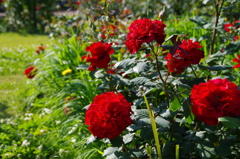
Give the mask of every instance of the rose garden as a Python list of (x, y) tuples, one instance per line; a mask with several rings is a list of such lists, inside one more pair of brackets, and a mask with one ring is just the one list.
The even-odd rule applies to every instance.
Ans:
[[(114, 159), (138, 159), (142, 158), (151, 159), (217, 159), (240, 158), (240, 17), (240, 2), (236, 0), (218, 0), (188, 1), (180, 2), (172, 1), (142, 0), (138, 1), (130, 0), (89, 0), (69, 1), (63, 6), (74, 11), (74, 15), (64, 13), (57, 15), (60, 3), (49, 1), (7, 0), (0, 2), (1, 6), (5, 6), (5, 17), (0, 18), (0, 44), (6, 42), (6, 47), (0, 47), (0, 71), (1, 77), (0, 90), (2, 98), (0, 102), (0, 157), (4, 159), (12, 158), (17, 159), (97, 159), (101, 158)], [(19, 41), (15, 36), (8, 42), (9, 37), (19, 35), (15, 33), (27, 35), (39, 34), (28, 41), (26, 45), (14, 46), (14, 41), (22, 45), (24, 35)], [(35, 40), (43, 35), (41, 43)], [(12, 77), (17, 77), (13, 84)]]

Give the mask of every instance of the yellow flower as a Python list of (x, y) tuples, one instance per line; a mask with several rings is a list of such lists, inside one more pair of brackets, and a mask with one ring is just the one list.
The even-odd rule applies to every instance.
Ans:
[(63, 71), (62, 74), (63, 75), (65, 75), (73, 71), (71, 69), (67, 69)]

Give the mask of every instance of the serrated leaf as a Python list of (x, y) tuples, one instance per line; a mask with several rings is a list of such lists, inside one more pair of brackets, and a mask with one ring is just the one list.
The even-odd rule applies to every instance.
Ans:
[(148, 64), (145, 62), (138, 62), (136, 66), (133, 67), (133, 71), (136, 73), (138, 73), (138, 74), (143, 72), (147, 70), (148, 68)]
[(209, 69), (207, 70), (217, 71), (229, 69), (232, 69), (232, 66), (223, 65), (215, 66), (208, 66), (210, 67), (204, 66), (199, 64), (198, 66), (203, 69)]
[(155, 119), (155, 120), (157, 126), (170, 129), (171, 123), (167, 120), (159, 116), (158, 115)]
[(154, 139), (153, 132), (151, 127), (145, 127), (141, 129), (140, 136), (141, 138), (146, 140), (150, 140)]
[(97, 138), (92, 135), (89, 137), (88, 137), (87, 141), (84, 143), (87, 145), (97, 140)]
[(150, 82), (146, 82), (144, 85), (144, 86), (149, 87), (157, 87), (157, 84), (153, 82), (149, 81)]
[(145, 83), (150, 81), (151, 80), (145, 77), (137, 77), (129, 81), (135, 85), (144, 85)]
[(173, 111), (177, 111), (181, 106), (180, 102), (179, 102), (177, 97), (175, 96), (174, 95), (174, 100), (170, 102), (170, 108), (169, 109)]
[(239, 127), (240, 125), (240, 120), (236, 118), (230, 117), (221, 117), (217, 119), (219, 120), (218, 121), (222, 123), (226, 128), (230, 128)]
[(189, 141), (185, 142), (183, 144), (183, 153), (186, 154), (190, 154), (192, 151), (193, 153), (194, 147), (195, 146), (193, 142)]
[(123, 140), (124, 144), (127, 144), (131, 142), (134, 138), (135, 133), (130, 133), (128, 134), (127, 134), (123, 136)]
[(196, 132), (196, 133), (192, 140), (196, 142), (199, 142), (203, 140), (205, 136), (206, 131), (200, 131)]
[(119, 148), (117, 147), (108, 147), (108, 148), (104, 150), (104, 152), (103, 156), (105, 157), (110, 155), (117, 151), (118, 151)]
[(78, 69), (84, 70), (88, 69), (89, 65), (83, 64), (80, 65), (75, 68)]
[(221, 140), (219, 144), (220, 145), (216, 147), (215, 150), (218, 155), (222, 156), (226, 156), (231, 155), (231, 154), (232, 151), (230, 147), (234, 145), (234, 144), (233, 140)]
[(141, 149), (130, 149), (127, 151), (127, 155), (131, 157), (132, 158), (140, 158), (144, 157), (144, 155)]
[(143, 118), (139, 120), (139, 122), (144, 124), (147, 125), (151, 125), (151, 122), (149, 118)]
[(117, 62), (114, 66), (115, 69), (121, 69), (126, 68), (130, 66), (134, 63), (135, 63), (135, 60), (133, 59), (125, 59), (125, 60)]
[(238, 41), (234, 41), (236, 42), (231, 42), (233, 43), (228, 44), (224, 50), (225, 50), (227, 54), (235, 54), (233, 53), (239, 52), (240, 48), (240, 42)]
[(183, 103), (182, 104), (184, 112), (183, 111), (185, 118), (185, 119), (190, 125), (194, 119), (194, 116), (191, 110), (191, 108), (189, 104), (191, 102), (187, 101), (190, 99), (184, 99)]
[(123, 143), (123, 141), (121, 137), (117, 136), (116, 138), (112, 139), (110, 139), (110, 143), (111, 141), (112, 146), (116, 147), (120, 147)]
[(202, 159), (207, 159), (214, 158), (215, 154), (216, 156), (215, 150), (213, 145), (204, 143), (202, 144), (198, 144), (197, 148), (199, 149), (199, 153)]
[(163, 145), (162, 151), (162, 155), (165, 156), (170, 155), (173, 151), (173, 143), (169, 141), (167, 143)]
[(97, 70), (99, 71), (95, 72), (94, 76), (97, 78), (103, 78), (104, 77), (104, 73), (103, 75), (102, 70)]
[(148, 110), (146, 109), (138, 109), (135, 111), (137, 116), (140, 118), (148, 118), (149, 117), (148, 112)]

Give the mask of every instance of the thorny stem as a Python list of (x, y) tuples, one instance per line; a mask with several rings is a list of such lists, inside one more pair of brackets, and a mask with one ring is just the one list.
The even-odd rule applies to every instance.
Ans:
[(191, 68), (195, 77), (198, 78), (198, 77), (193, 68), (191, 64), (190, 66)]
[(221, 11), (224, 1), (225, 0), (222, 0), (221, 4), (220, 5), (220, 9), (219, 6), (219, 2), (220, 4), (219, 0), (217, 0), (215, 3), (216, 17), (214, 29), (211, 42), (210, 49), (210, 55), (212, 55), (214, 50), (214, 45), (216, 37), (217, 31), (218, 22), (220, 15)]
[(159, 49), (156, 53), (154, 50), (153, 46), (149, 43), (149, 45), (151, 49), (155, 56), (157, 68), (157, 71), (159, 75), (159, 77), (162, 82), (164, 87), (164, 91), (166, 95), (166, 101), (169, 109), (170, 106), (169, 101), (168, 91), (167, 90), (166, 83), (163, 78), (160, 72), (159, 64), (158, 59), (158, 53)]

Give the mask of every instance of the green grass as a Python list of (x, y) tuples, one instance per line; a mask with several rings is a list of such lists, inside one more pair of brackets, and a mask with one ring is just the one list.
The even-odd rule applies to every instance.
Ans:
[(26, 67), (31, 64), (38, 58), (38, 54), (35, 52), (38, 46), (42, 45), (40, 44), (46, 45), (50, 43), (50, 41), (46, 35), (23, 35), (15, 33), (4, 33), (0, 35), (0, 118), (9, 117), (9, 116), (19, 114), (22, 106), (23, 106), (24, 96), (24, 92), (27, 86), (28, 79), (24, 76), (24, 71)]
[(0, 36), (0, 49), (5, 48), (12, 48), (21, 47), (28, 48), (33, 47), (37, 45), (43, 44), (44, 45), (49, 43), (50, 41), (46, 35), (39, 35), (35, 34), (33, 35), (25, 34), (27, 35), (15, 33), (1, 33)]

